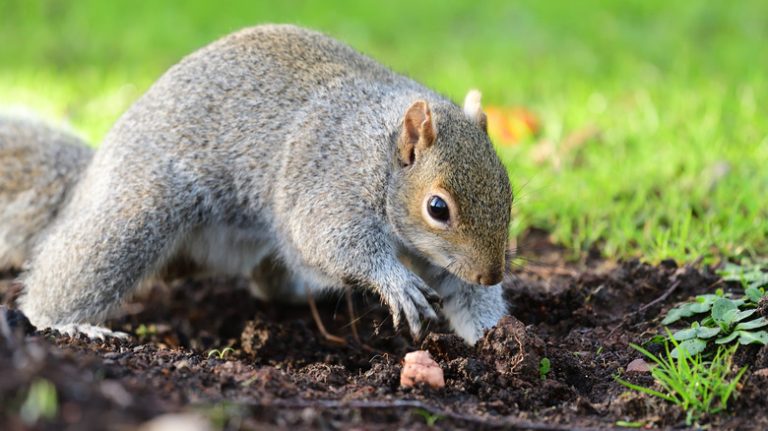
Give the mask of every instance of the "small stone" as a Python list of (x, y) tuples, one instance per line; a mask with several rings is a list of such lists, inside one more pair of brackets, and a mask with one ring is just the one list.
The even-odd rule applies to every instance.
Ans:
[(197, 431), (212, 431), (213, 428), (209, 421), (201, 415), (193, 413), (174, 413), (159, 416), (141, 425), (138, 429), (140, 431), (174, 431), (178, 430)]
[(443, 371), (437, 363), (435, 362), (427, 351), (414, 351), (405, 355), (403, 368), (401, 372), (400, 381), (401, 386), (406, 387), (412, 387), (420, 383), (424, 383), (433, 388), (441, 388), (445, 386), (444, 376)]
[(173, 363), (173, 365), (176, 370), (189, 369), (190, 365), (189, 361), (185, 359), (181, 359)]
[(754, 376), (767, 377), (768, 377), (768, 368), (762, 368), (757, 370), (752, 373)]
[(626, 371), (629, 372), (643, 373), (647, 373), (651, 371), (651, 367), (646, 361), (641, 358), (637, 358), (629, 363), (627, 366)]

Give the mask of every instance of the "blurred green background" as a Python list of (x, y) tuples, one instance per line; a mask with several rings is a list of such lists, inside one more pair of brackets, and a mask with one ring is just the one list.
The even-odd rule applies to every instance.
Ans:
[(648, 260), (735, 257), (767, 253), (768, 121), (766, 114), (768, 55), (768, 1), (713, 2), (637, 0), (616, 2), (594, 1), (290, 1), (202, 1), (0, 0), (0, 109), (30, 109), (50, 119), (67, 122), (96, 145), (112, 123), (162, 72), (192, 50), (238, 28), (265, 22), (291, 22), (324, 31), (459, 101), (470, 87), (482, 89), (486, 105), (524, 107), (539, 119), (542, 133), (513, 145), (498, 145), (518, 194), (513, 232), (516, 236), (532, 225), (545, 229), (576, 256), (594, 246), (610, 257), (641, 256)]

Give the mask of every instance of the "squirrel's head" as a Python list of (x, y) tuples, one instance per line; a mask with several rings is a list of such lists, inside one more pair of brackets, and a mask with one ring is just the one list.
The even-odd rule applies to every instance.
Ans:
[(437, 103), (430, 107), (425, 100), (417, 100), (405, 111), (397, 140), (395, 174), (392, 179), (388, 205), (389, 217), (402, 241), (409, 247), (416, 250), (434, 264), (444, 268), (465, 281), (474, 284), (492, 285), (501, 282), (504, 271), (511, 211), (512, 194), (507, 172), (494, 150), (486, 131), (486, 117), (480, 107), (480, 92), (472, 91), (466, 97), (464, 111), (450, 103)]

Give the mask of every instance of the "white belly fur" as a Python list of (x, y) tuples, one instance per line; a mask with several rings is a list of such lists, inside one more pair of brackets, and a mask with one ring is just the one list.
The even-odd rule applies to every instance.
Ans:
[(183, 255), (191, 259), (213, 274), (249, 277), (252, 269), (260, 263), (274, 248), (268, 237), (253, 229), (245, 229), (228, 226), (213, 226), (195, 229), (182, 243), (179, 251)]
[(314, 294), (336, 287), (338, 283), (310, 268), (294, 262), (281, 262), (288, 267), (286, 272), (255, 274), (254, 270), (258, 268), (264, 259), (276, 256), (278, 247), (274, 239), (257, 228), (245, 229), (222, 225), (198, 228), (189, 234), (181, 243), (177, 253), (190, 259), (203, 269), (203, 275), (242, 276), (250, 280), (250, 292), (258, 298), (265, 300), (278, 300), (284, 302), (301, 302), (305, 300), (307, 288)]

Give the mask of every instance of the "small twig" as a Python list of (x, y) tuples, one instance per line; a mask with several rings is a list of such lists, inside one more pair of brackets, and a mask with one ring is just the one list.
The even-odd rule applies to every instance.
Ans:
[(680, 286), (681, 282), (680, 280), (677, 280), (671, 284), (669, 288), (658, 297), (652, 301), (642, 306), (635, 314), (643, 313), (648, 309), (664, 301)]
[[(315, 301), (308, 288), (306, 288), (307, 300), (314, 320), (320, 332), (326, 340), (341, 345), (349, 345), (346, 339), (329, 333), (323, 323)], [(356, 327), (356, 321), (352, 299), (351, 290), (347, 289), (346, 291), (347, 301), (350, 317), (350, 323), (352, 330), (355, 345), (368, 352), (380, 354), (385, 352), (372, 347), (362, 342)]]
[[(642, 313), (654, 306), (666, 300), (681, 284), (681, 281), (678, 277), (670, 286), (670, 287), (657, 298), (650, 302), (640, 307), (636, 313)], [(691, 263), (685, 266), (684, 268), (688, 269), (697, 267), (701, 262), (703, 260), (703, 256), (700, 256)], [(722, 280), (718, 280), (712, 285), (714, 286)], [(675, 277), (679, 276), (676, 274), (672, 276)]]
[(348, 343), (345, 339), (329, 333), (326, 329), (323, 323), (315, 302), (313, 297), (308, 287), (305, 286), (307, 296), (307, 300), (314, 320), (321, 334), (329, 341), (338, 344), (345, 345)]
[(355, 314), (351, 288), (347, 287), (345, 290), (345, 295), (347, 304), (351, 330), (352, 330), (352, 335), (357, 344), (362, 345), (362, 343), (358, 333)]
[(351, 287), (345, 290), (345, 294), (348, 308), (349, 318), (349, 325), (351, 328), (354, 340), (359, 347), (368, 352), (373, 353), (380, 354), (384, 353), (383, 351), (370, 346), (362, 341), (362, 340), (357, 329), (357, 323), (360, 319), (360, 317), (357, 317), (354, 310), (354, 306)]
[(627, 314), (623, 317), (621, 322), (609, 332), (606, 338), (612, 337), (619, 329), (623, 328), (629, 319), (639, 314), (642, 314), (650, 308), (663, 302), (680, 286), (681, 282), (680, 280), (676, 280), (671, 284), (669, 288), (658, 297), (652, 301), (640, 307), (637, 311)]

